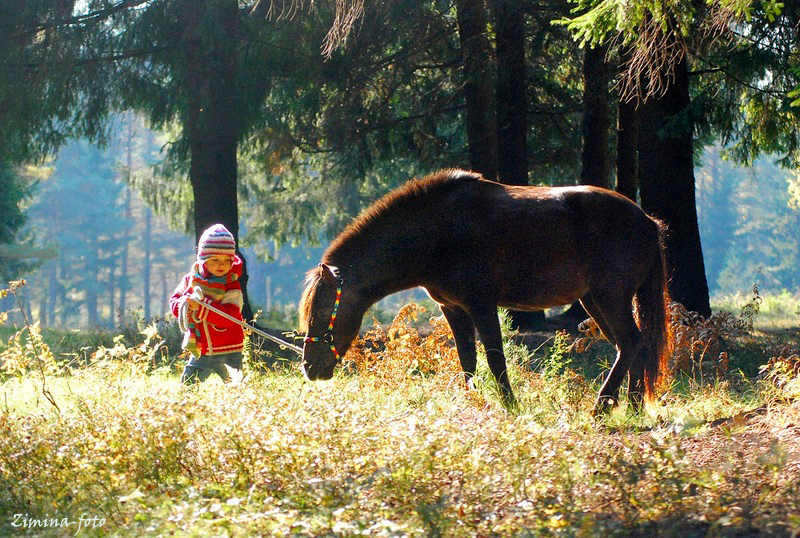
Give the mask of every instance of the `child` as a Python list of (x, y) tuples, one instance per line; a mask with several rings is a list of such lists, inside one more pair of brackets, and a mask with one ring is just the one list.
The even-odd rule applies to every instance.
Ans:
[(203, 232), (198, 243), (196, 261), (191, 270), (182, 280), (175, 290), (170, 300), (170, 308), (179, 321), (184, 333), (183, 347), (193, 355), (181, 375), (181, 383), (192, 384), (206, 379), (215, 371), (226, 383), (231, 380), (226, 365), (240, 371), (242, 367), (242, 353), (244, 334), (241, 326), (204, 307), (208, 304), (240, 320), (243, 296), (239, 281), (242, 271), (242, 262), (235, 252), (235, 241), (233, 236), (222, 224), (215, 224)]

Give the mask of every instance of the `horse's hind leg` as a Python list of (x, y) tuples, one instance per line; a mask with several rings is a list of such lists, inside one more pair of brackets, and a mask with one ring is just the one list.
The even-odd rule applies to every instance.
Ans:
[(475, 327), (468, 313), (462, 309), (457, 307), (449, 307), (441, 305), (441, 309), (452, 330), (460, 362), (465, 375), (466, 381), (469, 385), (476, 371), (477, 357), (475, 334)]
[[(637, 358), (632, 361), (629, 370), (629, 393), (630, 399), (635, 407), (639, 407), (643, 401), (644, 391), (644, 361)], [(603, 334), (613, 346), (617, 345), (613, 332), (604, 317), (601, 309), (595, 303), (590, 294), (588, 294), (581, 299), (582, 306), (597, 324)]]
[(516, 403), (509, 380), (503, 348), (501, 329), (496, 306), (482, 307), (471, 310), (470, 315), (477, 330), (486, 352), (488, 365), (499, 385), (503, 402), (506, 407), (513, 407)]
[(614, 336), (608, 324), (604, 318), (601, 310), (595, 303), (590, 294), (587, 294), (579, 300), (586, 311), (592, 318), (598, 326), (604, 336), (612, 345), (616, 345)]
[(621, 301), (617, 298), (604, 302), (593, 295), (592, 299), (599, 316), (604, 320), (608, 331), (612, 334), (617, 352), (617, 357), (601, 388), (595, 409), (596, 414), (604, 413), (617, 404), (619, 390), (630, 369), (632, 376), (630, 386), (630, 399), (635, 407), (641, 406), (642, 394), (636, 394), (642, 390), (642, 383), (635, 378), (643, 376), (637, 363), (642, 340), (640, 332), (633, 317), (630, 302)]

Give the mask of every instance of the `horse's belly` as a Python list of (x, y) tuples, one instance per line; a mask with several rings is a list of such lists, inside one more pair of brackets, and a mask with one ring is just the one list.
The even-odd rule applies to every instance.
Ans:
[(505, 281), (500, 288), (499, 306), (520, 310), (537, 310), (570, 304), (584, 296), (589, 290), (588, 282), (579, 274), (566, 270), (562, 273), (550, 275), (540, 274), (533, 274), (523, 278)]
[(585, 294), (544, 295), (511, 297), (504, 297), (500, 299), (498, 306), (515, 310), (520, 310), (524, 311), (529, 310), (539, 310), (571, 304), (585, 295)]

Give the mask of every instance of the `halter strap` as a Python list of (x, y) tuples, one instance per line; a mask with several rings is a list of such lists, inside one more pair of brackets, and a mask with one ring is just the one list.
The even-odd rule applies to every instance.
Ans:
[(333, 333), (334, 326), (342, 293), (342, 283), (340, 279), (338, 284), (335, 302), (328, 326), (327, 331), (321, 336), (317, 336), (313, 337), (307, 336), (304, 339), (304, 343), (313, 342), (319, 342), (321, 341), (327, 343), (332, 351), (337, 362), (341, 360), (341, 357), (336, 349), (334, 342)]

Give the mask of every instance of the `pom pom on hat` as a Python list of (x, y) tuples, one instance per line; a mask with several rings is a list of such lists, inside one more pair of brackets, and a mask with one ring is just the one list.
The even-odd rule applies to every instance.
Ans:
[(235, 256), (235, 239), (229, 230), (221, 224), (215, 224), (204, 231), (198, 242), (197, 255), (198, 260), (204, 261), (214, 256), (220, 255), (225, 256)]

